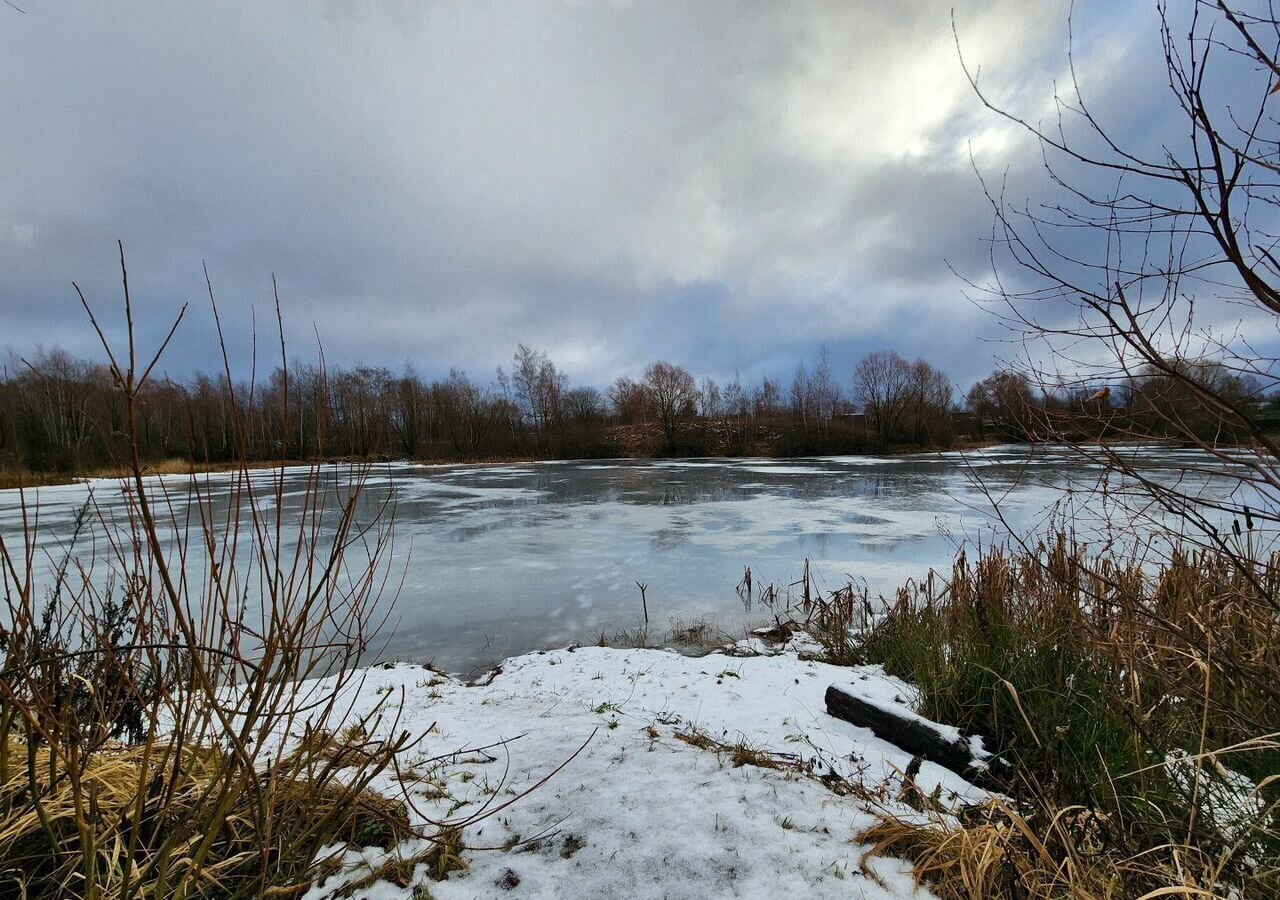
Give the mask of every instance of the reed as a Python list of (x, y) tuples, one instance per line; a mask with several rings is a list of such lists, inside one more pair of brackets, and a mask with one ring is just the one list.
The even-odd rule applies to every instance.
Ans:
[[(1014, 803), (964, 825), (953, 822), (919, 834), (919, 822), (889, 824), (869, 836), (886, 851), (909, 853), (930, 877), (957, 865), (980, 871), (986, 859), (1009, 884), (1022, 883), (1007, 870), (1023, 856), (1054, 875), (1043, 885), (1076, 884), (1070, 892), (954, 893), (950, 896), (1136, 896), (1146, 891), (1171, 890), (1162, 896), (1210, 896), (1224, 884), (1235, 885), (1241, 896), (1272, 896), (1280, 890), (1280, 830), (1274, 816), (1280, 796), (1280, 619), (1277, 613), (1278, 557), (1176, 548), (1158, 568), (1110, 555), (1094, 556), (1063, 535), (1018, 551), (995, 548), (974, 557), (960, 553), (949, 578), (903, 588), (885, 616), (852, 639), (852, 653), (918, 685), (922, 713), (987, 738), (988, 746), (1012, 765), (1002, 785)], [(1096, 862), (1122, 881), (1117, 888), (1109, 875), (1094, 885)], [(1083, 867), (1081, 827), (1095, 845)], [(990, 884), (969, 872), (958, 884)], [(1018, 850), (993, 848), (993, 842), (1020, 842)]]

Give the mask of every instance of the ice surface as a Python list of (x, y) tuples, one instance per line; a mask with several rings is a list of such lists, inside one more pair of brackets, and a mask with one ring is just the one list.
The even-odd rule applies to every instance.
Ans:
[[(465, 673), (527, 650), (588, 640), (642, 623), (637, 581), (647, 584), (651, 631), (659, 640), (671, 619), (710, 617), (723, 629), (741, 634), (770, 613), (743, 604), (735, 589), (748, 565), (757, 586), (792, 584), (811, 560), (810, 573), (828, 590), (851, 578), (870, 589), (873, 600), (934, 567), (947, 569), (962, 540), (1000, 540), (1002, 527), (991, 517), (990, 498), (974, 483), (974, 465), (1016, 530), (1050, 527), (1053, 506), (1073, 499), (1077, 531), (1083, 537), (1112, 519), (1124, 539), (1124, 521), (1080, 494), (1098, 481), (1098, 473), (1057, 449), (997, 447), (961, 454), (802, 459), (601, 460), (492, 466), (392, 464), (371, 467), (363, 512), (370, 516), (388, 494), (395, 503), (396, 533), (392, 583), (401, 586), (388, 648), (391, 654)], [(36, 559), (46, 579), (63, 552), (77, 510), (91, 494), (109, 522), (124, 523), (123, 483), (113, 478), (40, 489), (26, 497), (40, 515)], [(285, 518), (300, 510), (310, 471), (306, 466), (250, 473), (262, 509), (275, 509), (271, 487), (282, 478)], [(233, 475), (198, 476), (194, 483), (220, 513), (228, 506)], [(148, 484), (163, 487), (177, 515), (187, 515), (190, 476), (149, 477)], [(18, 492), (0, 491), (0, 530), (9, 541), (22, 533)], [(1155, 465), (1213, 464), (1204, 454), (1148, 449), (1132, 451)], [(349, 467), (322, 466), (320, 480), (337, 490), (348, 483)], [(1208, 495), (1221, 498), (1227, 487), (1208, 476), (1197, 476)]]
[(741, 471), (751, 472), (761, 474), (784, 475), (830, 475), (835, 474), (832, 470), (810, 466), (796, 465), (749, 465), (739, 467)]

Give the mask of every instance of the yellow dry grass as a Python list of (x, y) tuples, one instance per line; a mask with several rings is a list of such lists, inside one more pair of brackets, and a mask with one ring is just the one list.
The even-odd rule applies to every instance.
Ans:
[[(1111, 859), (1093, 859), (1078, 852), (1056, 853), (1023, 817), (997, 806), (979, 821), (967, 824), (937, 820), (927, 824), (885, 818), (856, 839), (873, 846), (866, 856), (887, 855), (911, 860), (916, 878), (945, 900), (997, 900), (1001, 898), (1096, 900), (1115, 900), (1129, 895)], [(1058, 823), (1050, 829), (1050, 840), (1058, 837)]]
[[(331, 834), (351, 844), (392, 843), (411, 833), (404, 804), (369, 791), (355, 792), (332, 779), (315, 785), (303, 769), (262, 773), (256, 786), (243, 785), (227, 754), (212, 748), (150, 744), (115, 749), (76, 761), (10, 737), (4, 749), (5, 764), (0, 775), (0, 894), (28, 897), (77, 897), (91, 895), (106, 900), (127, 895), (131, 884), (136, 897), (164, 896), (181, 888), (190, 897), (225, 897), (279, 886), (264, 874), (295, 870), (297, 890), (306, 890), (313, 859), (286, 860), (282, 855), (308, 845), (296, 837), (336, 816)], [(212, 850), (198, 863), (199, 847), (215, 829)], [(281, 826), (277, 835), (261, 833), (264, 820)], [(259, 804), (270, 806), (265, 816)]]

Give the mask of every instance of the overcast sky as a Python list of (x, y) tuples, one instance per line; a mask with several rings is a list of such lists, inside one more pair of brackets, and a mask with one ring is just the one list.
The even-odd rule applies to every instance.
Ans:
[[(172, 375), (217, 367), (200, 262), (208, 263), (237, 366), (247, 364), (252, 309), (261, 329), (273, 325), (271, 275), (280, 282), (291, 355), (314, 359), (317, 332), (330, 363), (366, 362), (439, 374), (456, 365), (487, 379), (520, 341), (546, 351), (575, 382), (601, 384), (662, 357), (715, 377), (783, 375), (826, 344), (843, 379), (861, 354), (879, 348), (926, 356), (963, 387), (990, 370), (1003, 348), (980, 339), (998, 333), (991, 319), (967, 300), (947, 265), (982, 276), (991, 217), (970, 163), (1030, 194), (1042, 188), (1038, 152), (1014, 129), (983, 109), (963, 78), (950, 26), (953, 4), (964, 52), (995, 96), (1033, 117), (1044, 114), (1067, 71), (1067, 5), (1054, 2), (566, 2), (88, 3), (15, 0), (25, 13), (0, 5), (0, 346), (21, 353), (54, 343), (88, 356), (95, 348), (70, 283), (76, 280), (107, 316), (118, 317), (117, 237), (125, 241), (134, 293), (151, 340), (184, 300), (193, 308), (165, 363)], [(1122, 129), (1149, 129), (1158, 110), (1143, 105), (1160, 75), (1153, 3), (1076, 6), (1077, 71), (1100, 113)]]

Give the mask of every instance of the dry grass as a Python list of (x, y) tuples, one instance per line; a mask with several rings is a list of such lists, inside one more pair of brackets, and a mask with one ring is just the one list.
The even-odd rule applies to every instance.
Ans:
[(746, 766), (777, 770), (794, 770), (801, 774), (808, 774), (811, 770), (798, 756), (791, 754), (779, 753), (755, 746), (743, 739), (728, 742), (716, 740), (697, 728), (688, 728), (675, 732), (674, 737), (682, 742), (699, 749), (712, 751), (735, 768)]
[[(369, 790), (412, 737), (393, 728), (385, 739), (369, 738), (389, 710), (380, 708), (336, 737), (311, 723), (350, 722), (337, 697), (354, 682), (360, 647), (371, 633), (379, 581), (343, 564), (341, 544), (354, 523), (352, 502), (336, 513), (338, 535), (330, 553), (316, 542), (321, 516), (300, 522), (295, 556), (282, 547), (283, 520), (273, 529), (262, 508), (278, 506), (283, 482), (272, 483), (269, 497), (257, 498), (245, 471), (238, 480), (249, 511), (232, 506), (219, 523), (208, 497), (186, 495), (203, 514), (196, 532), (158, 519), (156, 509), (170, 500), (134, 470), (126, 526), (95, 516), (87, 503), (46, 588), (31, 577), (37, 534), (28, 529), (18, 547), (0, 542), (0, 573), (8, 623), (0, 638), (0, 887), (19, 896), (103, 900), (135, 896), (246, 897), (304, 889), (323, 867), (326, 848), (336, 843), (387, 847), (411, 834), (405, 804)], [(262, 584), (260, 627), (249, 626), (236, 587), (245, 580)], [(170, 567), (175, 558), (189, 562), (202, 553), (218, 573), (208, 583), (193, 582)], [(92, 574), (96, 560), (75, 555), (88, 536), (111, 549), (105, 582)], [(244, 565), (223, 559), (218, 547), (235, 540), (254, 542), (257, 553)], [(300, 681), (332, 676), (333, 693), (309, 697), (299, 695)], [(318, 579), (289, 573), (315, 570), (316, 553), (326, 553), (330, 569)], [(176, 535), (177, 557), (161, 534)], [(350, 635), (354, 644), (334, 643), (333, 634)], [(355, 575), (350, 588), (330, 580)], [(302, 735), (280, 744), (280, 734)], [(308, 496), (319, 503), (313, 480)]]
[(1070, 812), (1063, 812), (1048, 830), (1048, 835), (1040, 834), (1026, 819), (995, 802), (963, 824), (938, 817), (929, 825), (886, 818), (855, 839), (872, 847), (865, 856), (887, 855), (911, 860), (917, 880), (930, 884), (932, 891), (944, 900), (992, 900), (996, 898), (1026, 898), (1030, 900), (1117, 900), (1131, 896), (1112, 861), (1072, 846), (1077, 837), (1069, 824)]
[[(76, 897), (90, 884), (97, 897), (127, 896), (130, 886), (146, 895), (169, 887), (192, 896), (229, 896), (239, 885), (260, 883), (267, 868), (295, 873), (298, 890), (305, 889), (315, 860), (309, 843), (296, 838), (312, 829), (353, 846), (390, 846), (412, 834), (405, 804), (367, 790), (348, 787), (335, 779), (315, 783), (301, 767), (304, 757), (261, 776), (258, 791), (244, 791), (222, 800), (220, 789), (231, 766), (225, 752), (212, 747), (164, 748), (151, 744), (104, 750), (78, 766), (50, 747), (31, 746), (11, 736), (3, 748), (8, 761), (0, 789), (0, 889), (29, 897)], [(263, 799), (272, 806), (271, 819), (281, 826), (274, 836), (260, 833), (261, 812), (252, 807)], [(225, 802), (227, 808), (215, 818), (221, 823), (208, 850), (201, 847), (209, 836), (201, 826), (214, 820), (213, 808)], [(197, 867), (198, 876), (185, 879), (182, 871)]]
[(1068, 807), (1038, 821), (997, 800), (983, 807), (966, 810), (960, 819), (934, 813), (928, 822), (906, 821), (887, 815), (854, 840), (871, 845), (863, 860), (863, 871), (875, 878), (865, 861), (880, 854), (912, 861), (914, 876), (944, 900), (1108, 900), (1174, 898), (1185, 900), (1262, 900), (1276, 896), (1265, 880), (1243, 885), (1230, 879), (1221, 857), (1215, 858), (1187, 845), (1158, 847), (1130, 857), (1107, 845), (1105, 814), (1083, 807)]
[(425, 847), (407, 855), (393, 853), (360, 876), (350, 879), (334, 892), (336, 898), (351, 898), (383, 881), (402, 889), (414, 887), (413, 900), (431, 897), (430, 887), (422, 880), (442, 881), (455, 871), (465, 871), (468, 867), (462, 855), (464, 848), (461, 828), (445, 828), (427, 842)]
[[(70, 484), (82, 479), (97, 478), (113, 478), (126, 479), (132, 477), (132, 471), (128, 463), (112, 466), (95, 466), (71, 472), (33, 471), (23, 468), (0, 466), (0, 489), (32, 488), (55, 485)], [(142, 464), (141, 469), (144, 475), (184, 475), (214, 473), (235, 473), (246, 469), (259, 470), (279, 467), (279, 460), (245, 460), (225, 462), (201, 462), (175, 457), (170, 459), (148, 461)], [(305, 461), (298, 460), (295, 465), (306, 465)]]
[(678, 616), (670, 619), (666, 639), (668, 643), (692, 652), (711, 652), (721, 647), (730, 639), (728, 635), (717, 627), (709, 617), (686, 620)]
[(648, 627), (641, 625), (631, 629), (625, 627), (616, 629), (612, 635), (602, 630), (597, 640), (597, 645), (601, 647), (610, 647), (624, 649), (653, 649), (656, 645), (651, 639)]
[[(963, 867), (966, 896), (1133, 896), (1160, 890), (1200, 897), (1220, 884), (1233, 884), (1241, 897), (1270, 897), (1280, 890), (1280, 834), (1275, 817), (1280, 796), (1280, 613), (1280, 559), (1219, 552), (1174, 550), (1158, 570), (1110, 557), (1093, 558), (1062, 536), (1022, 552), (990, 551), (974, 559), (958, 557), (949, 582), (905, 588), (886, 617), (852, 643), (857, 659), (876, 663), (921, 687), (923, 714), (985, 737), (989, 746), (1011, 764), (1001, 786), (1015, 803), (959, 823), (889, 824), (872, 836), (890, 852), (908, 855), (925, 874)], [(1098, 847), (1083, 853), (1077, 820), (1083, 811)], [(994, 871), (1003, 880), (998, 890), (986, 880)]]
[(73, 475), (51, 472), (43, 472), (33, 473), (24, 468), (0, 467), (0, 490), (9, 489), (29, 488), (72, 483), (75, 479)]

